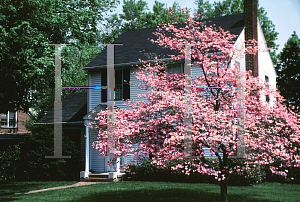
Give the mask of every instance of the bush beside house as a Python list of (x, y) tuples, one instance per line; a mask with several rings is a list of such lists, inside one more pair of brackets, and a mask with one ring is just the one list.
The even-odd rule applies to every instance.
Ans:
[[(147, 181), (163, 181), (180, 182), (203, 183), (208, 183), (217, 184), (218, 182), (215, 178), (215, 176), (205, 174), (201, 174), (192, 170), (196, 171), (196, 167), (189, 166), (192, 171), (190, 175), (188, 176), (181, 171), (184, 169), (172, 170), (171, 167), (178, 164), (178, 160), (170, 161), (164, 169), (156, 164), (151, 164), (152, 160), (148, 160), (138, 165), (129, 165), (124, 176), (124, 180)], [(257, 166), (250, 166), (250, 169), (246, 171), (240, 172), (235, 171), (230, 174), (228, 184), (234, 186), (250, 185), (259, 183), (265, 180), (265, 172), (263, 167)], [(229, 166), (231, 167), (240, 166), (243, 164), (243, 160), (232, 159)], [(214, 166), (218, 166), (217, 160), (213, 160), (201, 159), (206, 163)], [(189, 160), (179, 160), (181, 164), (182, 163), (186, 162), (188, 166)]]
[(45, 156), (52, 156), (54, 153), (54, 137), (53, 126), (41, 125), (37, 126), (29, 123), (27, 126), (32, 133), (29, 137), (20, 143), (10, 146), (7, 150), (0, 152), (0, 175), (6, 180), (10, 179), (17, 180), (53, 180), (57, 181), (62, 180), (79, 180), (78, 174), (82, 166), (80, 162), (80, 152), (76, 150), (75, 143), (68, 137), (63, 135), (63, 155), (72, 157), (68, 159), (59, 159), (45, 158)]
[[(167, 164), (165, 168), (162, 168), (156, 164), (151, 164), (152, 160), (147, 160), (139, 165), (130, 165), (127, 167), (125, 177), (124, 175), (123, 180), (127, 181), (131, 180), (136, 181), (160, 181), (179, 182), (202, 183), (206, 183), (217, 184), (218, 182), (214, 176), (206, 175), (195, 172), (192, 173), (188, 176), (180, 170), (172, 171), (171, 166), (177, 165), (179, 161), (172, 161)], [(300, 169), (294, 168), (295, 167), (288, 168), (289, 174), (286, 178), (282, 176), (274, 174), (266, 167), (259, 165), (250, 165), (250, 169), (242, 172), (238, 172), (237, 169), (233, 169), (233, 172), (229, 175), (228, 185), (233, 186), (244, 186), (257, 184), (266, 181), (270, 182), (293, 183), (299, 183)], [(229, 167), (232, 168), (244, 165), (244, 159), (231, 159), (229, 163)], [(212, 160), (202, 159), (205, 163), (217, 166), (216, 160)], [(181, 160), (181, 162), (188, 162), (188, 160)], [(291, 178), (291, 176), (293, 180), (286, 180)], [(193, 171), (193, 167), (190, 167)]]

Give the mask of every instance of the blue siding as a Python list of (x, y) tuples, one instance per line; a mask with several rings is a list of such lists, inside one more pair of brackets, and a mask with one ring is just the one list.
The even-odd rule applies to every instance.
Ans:
[[(90, 99), (89, 104), (90, 107), (89, 112), (101, 103), (101, 89), (89, 89), (90, 93)], [(92, 72), (90, 78), (90, 86), (101, 86), (101, 72)]]

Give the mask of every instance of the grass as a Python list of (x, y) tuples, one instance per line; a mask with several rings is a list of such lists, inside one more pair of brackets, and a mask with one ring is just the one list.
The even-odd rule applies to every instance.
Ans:
[[(218, 185), (211, 184), (191, 183), (154, 182), (127, 181), (120, 181), (122, 182), (108, 183), (101, 183), (97, 184), (43, 192), (24, 195), (1, 198), (1, 201), (73, 201), (77, 202), (86, 201), (116, 201), (121, 202), (125, 201), (138, 202), (148, 202), (165, 201), (170, 202), (179, 201), (190, 201), (188, 202), (199, 201), (208, 202), (219, 201), (220, 189)], [(263, 183), (256, 186), (237, 187), (232, 186), (228, 187), (228, 196), (230, 202), (285, 202), (299, 202), (300, 196), (300, 185), (291, 184), (269, 183)], [(52, 184), (52, 182), (46, 182)]]
[(48, 188), (53, 187), (64, 186), (71, 185), (76, 183), (76, 181), (30, 181), (26, 182), (4, 181), (0, 181), (0, 196), (8, 195), (16, 193), (26, 192), (36, 190)]

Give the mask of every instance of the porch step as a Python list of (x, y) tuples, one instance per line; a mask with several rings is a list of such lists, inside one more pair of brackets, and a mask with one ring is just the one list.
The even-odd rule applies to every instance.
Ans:
[(126, 174), (124, 173), (119, 173), (117, 174), (117, 178), (115, 179), (110, 179), (108, 178), (109, 174), (110, 173), (100, 173), (96, 174), (89, 174), (89, 177), (87, 178), (81, 178), (80, 181), (85, 182), (112, 182), (121, 180), (122, 176)]
[(80, 181), (83, 182), (112, 182), (117, 181), (117, 179), (113, 179), (103, 178), (92, 178), (88, 177), (90, 178), (81, 178)]

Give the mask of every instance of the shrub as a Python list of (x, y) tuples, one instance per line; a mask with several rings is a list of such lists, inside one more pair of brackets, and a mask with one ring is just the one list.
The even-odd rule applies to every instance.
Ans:
[(228, 185), (235, 186), (244, 186), (256, 184), (263, 182), (266, 178), (266, 174), (263, 166), (262, 165), (250, 164), (249, 165), (248, 169), (244, 169), (243, 171), (239, 171), (239, 167), (240, 168), (245, 165), (245, 160), (243, 159), (230, 159), (229, 163), (229, 167), (232, 171), (229, 176)]
[[(196, 167), (189, 165), (189, 169), (191, 169), (190, 175), (187, 175), (181, 172), (184, 169), (172, 170), (171, 171), (171, 167), (176, 165), (179, 163), (188, 165), (189, 160), (175, 160), (171, 161), (167, 164), (165, 168), (161, 168), (156, 164), (151, 164), (152, 160), (145, 160), (142, 164), (138, 165), (129, 165), (126, 173), (123, 180), (129, 180), (152, 181), (161, 181), (182, 182), (203, 183), (207, 183), (216, 184), (217, 182), (214, 176), (206, 174), (201, 174), (197, 172), (193, 172), (194, 170), (196, 171)], [(265, 173), (263, 167), (256, 165), (250, 165), (249, 169), (242, 172), (235, 170), (239, 165), (240, 167), (244, 165), (244, 160), (234, 159), (229, 160), (229, 168), (236, 168), (229, 176), (228, 185), (235, 186), (243, 186), (255, 184), (262, 182), (265, 178)], [(209, 165), (209, 167), (218, 167), (218, 161), (216, 160), (201, 159), (202, 162)], [(195, 160), (194, 163), (198, 163)]]
[(45, 156), (54, 156), (54, 137), (53, 126), (36, 126), (32, 125), (27, 125), (32, 133), (33, 134), (20, 143), (9, 147), (9, 149), (0, 153), (0, 174), (4, 179), (27, 180), (79, 180), (80, 165), (80, 152), (76, 150), (74, 142), (70, 141), (68, 137), (63, 136), (62, 140), (63, 142), (63, 156), (72, 156), (68, 159), (61, 158), (45, 158)]
[(291, 183), (293, 183), (300, 184), (300, 167), (290, 167), (286, 170), (288, 170), (287, 178), (289, 179)]
[(271, 166), (280, 167), (279, 171), (288, 171), (286, 176), (283, 176), (278, 174), (272, 173), (268, 166), (267, 165), (265, 169), (266, 175), (266, 181), (271, 182), (287, 183), (291, 183), (300, 184), (300, 168), (298, 167), (290, 166), (292, 167), (285, 167), (281, 165), (285, 165), (283, 164), (285, 163), (278, 160), (270, 165)]
[[(171, 161), (166, 164), (166, 167), (162, 168), (156, 164), (155, 163), (151, 164), (152, 160), (145, 160), (139, 165), (129, 165), (127, 169), (125, 170), (127, 171), (123, 179), (126, 180), (149, 181), (158, 181), (181, 182), (189, 182), (196, 183), (200, 182), (207, 183), (216, 183), (216, 181), (213, 176), (200, 174), (195, 172), (191, 173), (189, 176), (183, 173), (181, 169), (176, 170), (172, 170), (171, 167), (176, 165), (179, 163), (186, 163), (190, 161), (191, 160), (175, 160)], [(197, 168), (192, 168), (195, 169)]]

